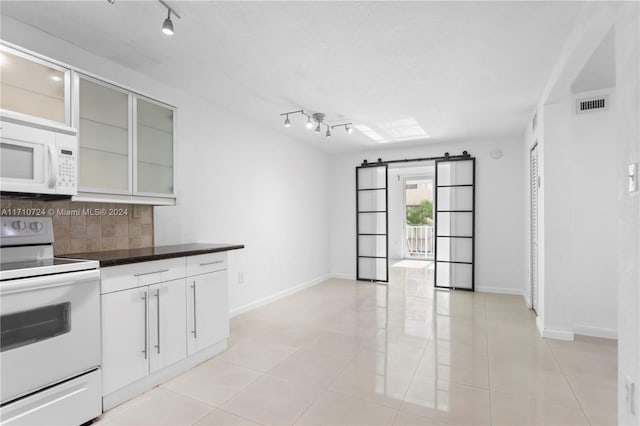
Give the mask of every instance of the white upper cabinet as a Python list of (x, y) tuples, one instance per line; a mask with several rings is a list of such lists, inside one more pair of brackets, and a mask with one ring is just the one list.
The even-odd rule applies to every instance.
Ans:
[(174, 126), (174, 109), (145, 98), (136, 97), (136, 183), (136, 193), (165, 196), (174, 194), (173, 178)]
[(80, 156), (79, 161), (79, 193), (73, 200), (135, 203), (160, 205), (175, 204), (174, 185), (174, 122), (175, 108), (97, 79), (77, 74), (79, 98), (78, 112)]
[(0, 88), (2, 95), (0, 99), (0, 105), (3, 115), (27, 123), (71, 127), (71, 70), (30, 55), (26, 54), (6, 46), (0, 46)]
[(174, 174), (175, 119), (176, 111), (174, 107), (141, 95), (132, 90), (64, 65), (2, 42), (0, 46), (0, 113), (2, 120), (11, 121), (24, 126), (50, 129), (72, 135), (78, 134), (78, 194), (72, 197), (74, 201), (107, 202), (159, 205), (175, 205)]
[(131, 190), (130, 165), (131, 161), (130, 150), (132, 139), (130, 105), (132, 95), (121, 89), (80, 76), (79, 85), (79, 140), (80, 150), (79, 173), (80, 191), (113, 193), (118, 194), (129, 194)]

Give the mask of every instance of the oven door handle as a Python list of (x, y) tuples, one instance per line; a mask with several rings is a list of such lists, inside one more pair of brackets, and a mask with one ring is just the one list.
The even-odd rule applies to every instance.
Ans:
[(74, 285), (92, 281), (98, 282), (100, 275), (98, 269), (83, 271), (59, 274), (12, 280), (3, 282), (0, 286), (0, 295), (4, 295), (44, 289), (65, 286)]

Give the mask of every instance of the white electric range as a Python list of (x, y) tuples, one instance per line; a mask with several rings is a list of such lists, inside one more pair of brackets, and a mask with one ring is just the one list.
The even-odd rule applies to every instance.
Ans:
[(95, 261), (60, 259), (53, 257), (53, 225), (50, 217), (0, 217), (0, 380), (0, 422), (5, 425), (79, 425), (87, 422), (101, 414), (100, 329), (99, 263)]

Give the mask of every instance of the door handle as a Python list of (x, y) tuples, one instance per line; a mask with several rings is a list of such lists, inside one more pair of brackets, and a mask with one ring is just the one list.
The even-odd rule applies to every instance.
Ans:
[(192, 287), (193, 291), (193, 328), (192, 332), (194, 339), (197, 339), (197, 326), (196, 305), (196, 282), (194, 279)]
[(210, 265), (223, 263), (225, 261), (221, 260), (216, 260), (216, 261), (201, 263), (200, 262), (200, 266), (205, 266)]
[(143, 276), (148, 275), (167, 272), (170, 270), (168, 269), (164, 269), (155, 271), (150, 272), (140, 273), (135, 273), (134, 276), (135, 277)]
[(144, 350), (142, 351), (146, 360), (148, 357), (148, 309), (147, 296), (147, 292), (145, 291), (143, 296), (142, 298), (144, 302)]
[(155, 346), (157, 350), (157, 353), (160, 354), (160, 289), (158, 289), (155, 295), (157, 299), (156, 298), (157, 312), (157, 343)]

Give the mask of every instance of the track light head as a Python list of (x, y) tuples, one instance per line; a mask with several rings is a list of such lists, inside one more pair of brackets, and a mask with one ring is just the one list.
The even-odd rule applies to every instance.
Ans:
[(352, 134), (353, 133), (353, 129), (347, 125), (345, 125), (345, 129), (348, 134)]
[(308, 115), (307, 120), (306, 127), (307, 129), (311, 129), (313, 126), (313, 124), (310, 117)]
[(318, 121), (317, 126), (315, 129), (315, 133), (319, 134), (321, 131), (321, 127), (319, 122)]
[(327, 125), (327, 130), (325, 134), (326, 137), (331, 137), (331, 134), (330, 129)]
[(166, 19), (164, 21), (162, 25), (162, 32), (166, 35), (172, 35), (174, 34), (174, 30), (173, 25), (171, 18), (171, 9), (168, 9), (168, 15)]
[(284, 124), (284, 126), (288, 128), (291, 126), (291, 123), (288, 115), (287, 114)]

